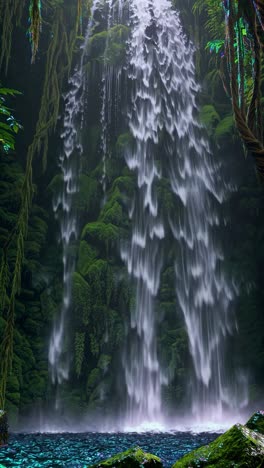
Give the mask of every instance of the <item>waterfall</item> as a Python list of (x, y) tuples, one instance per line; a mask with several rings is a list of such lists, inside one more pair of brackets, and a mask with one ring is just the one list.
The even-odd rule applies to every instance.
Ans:
[[(224, 224), (220, 214), (221, 205), (233, 188), (221, 178), (221, 167), (211, 153), (205, 133), (198, 121), (196, 99), (200, 88), (195, 80), (194, 57), (194, 47), (184, 36), (178, 12), (173, 9), (170, 0), (130, 0), (131, 39), (129, 46), (129, 59), (128, 72), (132, 85), (132, 96), (128, 111), (129, 128), (134, 140), (133, 148), (126, 152), (126, 164), (137, 175), (137, 188), (131, 208), (132, 235), (127, 245), (122, 247), (121, 255), (135, 284), (136, 298), (131, 317), (127, 343), (123, 359), (126, 384), (129, 402), (128, 421), (134, 424), (145, 421), (151, 422), (160, 419), (162, 385), (166, 383), (166, 375), (162, 372), (157, 353), (157, 325), (155, 301), (159, 288), (165, 232), (164, 225), (164, 214), (160, 212), (156, 187), (157, 181), (164, 176), (169, 178), (175, 201), (175, 211), (166, 217), (179, 252), (175, 260), (175, 284), (178, 309), (184, 318), (194, 370), (190, 393), (193, 413), (200, 417), (221, 417), (224, 405), (237, 404), (231, 396), (235, 387), (243, 384), (236, 381), (235, 375), (227, 377), (225, 357), (226, 336), (232, 332), (235, 321), (231, 308), (237, 291), (232, 281), (226, 277), (223, 268), (224, 255), (217, 240), (219, 228)], [(163, 136), (162, 158), (163, 174), (157, 161), (157, 153), (161, 135)]]
[(62, 245), (63, 259), (63, 300), (59, 314), (55, 318), (49, 344), (49, 363), (51, 376), (53, 384), (60, 385), (63, 381), (68, 379), (70, 366), (70, 356), (65, 352), (66, 330), (66, 326), (71, 307), (72, 276), (75, 268), (75, 263), (74, 244), (77, 240), (78, 232), (78, 222), (76, 208), (74, 205), (74, 199), (78, 191), (78, 183), (80, 167), (80, 157), (82, 153), (82, 147), (80, 133), (83, 118), (84, 104), (84, 97), (86, 77), (84, 69), (84, 60), (93, 22), (93, 13), (96, 8), (98, 2), (95, 1), (92, 6), (91, 16), (86, 33), (80, 61), (73, 75), (69, 80), (69, 89), (64, 98), (64, 112), (62, 130), (60, 136), (63, 142), (61, 153), (59, 157), (59, 167), (61, 171), (62, 179), (62, 187), (58, 194), (54, 197), (53, 204), (53, 210), (60, 226), (60, 241)]
[[(102, 183), (105, 201), (107, 194), (107, 165), (114, 139), (110, 134), (112, 121), (122, 109), (127, 116), (127, 124), (132, 140), (125, 150), (125, 163), (135, 176), (135, 191), (129, 211), (131, 230), (129, 239), (121, 244), (120, 253), (135, 291), (135, 298), (130, 314), (122, 360), (127, 398), (126, 425), (134, 427), (141, 424), (163, 423), (162, 390), (171, 378), (160, 362), (157, 342), (159, 314), (158, 297), (167, 239), (173, 239), (175, 246), (175, 290), (176, 294), (175, 317), (181, 316), (187, 331), (193, 368), (189, 391), (192, 411), (197, 417), (221, 417), (225, 406), (236, 406), (239, 402), (237, 387), (241, 388), (241, 400), (246, 399), (245, 385), (226, 364), (226, 339), (233, 331), (235, 323), (233, 304), (237, 291), (232, 279), (226, 277), (223, 263), (224, 257), (219, 234), (226, 222), (221, 217), (221, 206), (233, 188), (222, 179), (222, 166), (211, 153), (205, 131), (198, 121), (197, 97), (200, 90), (195, 78), (194, 48), (184, 35), (179, 15), (173, 8), (170, 0), (129, 0), (129, 15), (130, 37), (128, 41), (126, 66), (108, 62), (108, 48), (111, 37), (107, 35), (101, 70), (101, 139)], [(108, 30), (124, 19), (124, 1), (100, 0), (93, 3), (92, 13), (79, 65), (69, 82), (69, 90), (65, 97), (65, 109), (62, 134), (63, 146), (60, 158), (60, 166), (63, 179), (62, 189), (54, 201), (54, 211), (60, 223), (60, 236), (63, 252), (63, 304), (54, 325), (50, 341), (49, 356), (52, 381), (59, 384), (68, 378), (70, 362), (65, 350), (66, 326), (71, 306), (71, 291), (75, 260), (72, 247), (78, 236), (78, 222), (73, 200), (77, 192), (82, 149), (80, 130), (83, 118), (85, 81), (84, 59), (93, 20), (93, 12), (97, 9)], [(169, 181), (176, 208), (168, 213), (161, 206), (158, 194), (158, 185), (163, 178)], [(119, 92), (122, 78), (126, 86), (124, 104), (120, 102)]]
[(165, 234), (162, 220), (159, 209), (155, 183), (161, 176), (156, 161), (156, 147), (159, 131), (163, 126), (161, 111), (161, 97), (158, 91), (156, 75), (154, 68), (156, 53), (156, 45), (148, 35), (147, 30), (151, 33), (150, 29), (153, 23), (153, 10), (148, 2), (133, 0), (131, 4), (131, 12), (132, 34), (129, 50), (130, 61), (129, 68), (129, 77), (132, 81), (132, 102), (128, 112), (129, 128), (134, 140), (133, 148), (126, 153), (126, 161), (129, 168), (137, 173), (137, 190), (131, 207), (130, 216), (132, 224), (132, 234), (129, 244), (122, 248), (121, 255), (127, 266), (128, 272), (135, 280), (136, 296), (134, 309), (131, 314), (131, 339), (128, 338), (128, 345), (124, 358), (124, 366), (126, 383), (129, 400), (128, 423), (135, 424), (160, 420), (161, 416), (161, 386), (166, 380), (161, 371), (157, 353), (156, 333), (155, 300), (159, 287), (162, 264), (161, 242)]

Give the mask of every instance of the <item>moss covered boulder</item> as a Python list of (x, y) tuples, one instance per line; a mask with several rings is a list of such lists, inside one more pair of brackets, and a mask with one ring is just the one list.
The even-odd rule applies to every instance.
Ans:
[(114, 467), (119, 468), (140, 468), (144, 467), (149, 468), (162, 468), (162, 464), (160, 459), (154, 455), (143, 452), (140, 448), (136, 447), (123, 452), (118, 454), (106, 460), (94, 465), (89, 468), (99, 468), (103, 467), (114, 468)]
[(253, 468), (264, 468), (264, 435), (256, 432), (243, 425), (237, 424), (232, 427), (232, 428), (208, 445), (199, 448), (186, 455), (174, 464), (172, 468), (211, 468), (215, 467), (220, 468), (244, 468), (248, 467)]
[(246, 424), (247, 427), (252, 430), (256, 432), (258, 432), (264, 435), (264, 411), (259, 411), (255, 413), (254, 413), (251, 417)]
[(7, 444), (8, 440), (8, 430), (7, 415), (5, 411), (1, 410), (0, 411), (0, 446)]

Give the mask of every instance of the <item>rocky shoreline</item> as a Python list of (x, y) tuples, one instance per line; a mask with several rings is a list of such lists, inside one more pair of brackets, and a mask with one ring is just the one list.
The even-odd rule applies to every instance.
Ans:
[[(247, 468), (264, 468), (264, 411), (259, 411), (253, 414), (245, 425), (237, 424), (221, 435), (214, 441), (209, 444), (199, 448), (186, 455), (175, 463), (171, 468)], [(138, 446), (124, 452), (120, 453), (109, 459), (87, 467), (88, 468), (163, 468), (162, 460), (154, 455), (143, 452)]]

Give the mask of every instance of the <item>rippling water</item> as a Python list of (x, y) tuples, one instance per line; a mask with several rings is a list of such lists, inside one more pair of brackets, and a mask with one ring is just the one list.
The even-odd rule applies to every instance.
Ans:
[(72, 434), (68, 433), (56, 434), (45, 434), (41, 433), (27, 434), (11, 434), (9, 446), (0, 449), (0, 465), (7, 467), (17, 467), (29, 468), (48, 467), (53, 468), (57, 467), (78, 468), (83, 468), (134, 446), (139, 446), (144, 450), (160, 457), (164, 463), (164, 467), (169, 467), (178, 459), (195, 448), (208, 443), (215, 439), (220, 434), (210, 433), (193, 434), (185, 433), (164, 434), (148, 433), (141, 434), (133, 433), (126, 434), (122, 433), (114, 434), (90, 433)]

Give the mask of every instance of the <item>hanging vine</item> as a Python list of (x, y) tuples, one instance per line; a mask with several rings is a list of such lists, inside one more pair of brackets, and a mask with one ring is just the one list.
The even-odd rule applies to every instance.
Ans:
[(32, 0), (30, 1), (29, 12), (30, 24), (29, 31), (29, 35), (31, 44), (32, 56), (32, 63), (34, 63), (37, 51), (38, 51), (40, 33), (42, 20), (41, 19), (41, 1), (39, 0)]
[[(227, 30), (226, 28), (226, 52), (228, 63), (230, 82), (232, 104), (236, 125), (242, 140), (246, 148), (252, 155), (255, 161), (257, 171), (261, 179), (264, 180), (264, 149), (262, 137), (262, 122), (260, 104), (261, 93), (260, 90), (261, 68), (261, 52), (257, 24), (257, 16), (253, 3), (237, 5), (235, 0), (224, 1)], [(241, 27), (241, 20), (243, 20), (244, 24), (247, 29), (250, 40), (250, 46), (253, 64), (252, 70), (253, 78), (253, 85), (252, 96), (247, 111), (244, 110), (244, 83), (245, 65), (243, 57), (239, 57), (240, 51), (235, 34), (236, 30)]]
[[(264, 35), (264, 0), (222, 0), (214, 10), (214, 0), (195, 0), (194, 10), (199, 12), (206, 11), (207, 19), (205, 26), (211, 40), (207, 43), (207, 47), (213, 55), (217, 57), (218, 72), (222, 80), (226, 93), (231, 99), (236, 126), (246, 149), (253, 156), (258, 174), (263, 181), (264, 177), (264, 161), (263, 126), (261, 108), (261, 62), (263, 57)], [(224, 21), (219, 20), (219, 12), (222, 5), (222, 17)], [(225, 24), (225, 30), (220, 24)]]
[(2, 26), (1, 37), (0, 68), (4, 67), (5, 74), (7, 74), (9, 63), (11, 56), (12, 40), (14, 25), (18, 25), (21, 23), (22, 15), (25, 4), (25, 0), (2, 0), (0, 3), (0, 22)]

